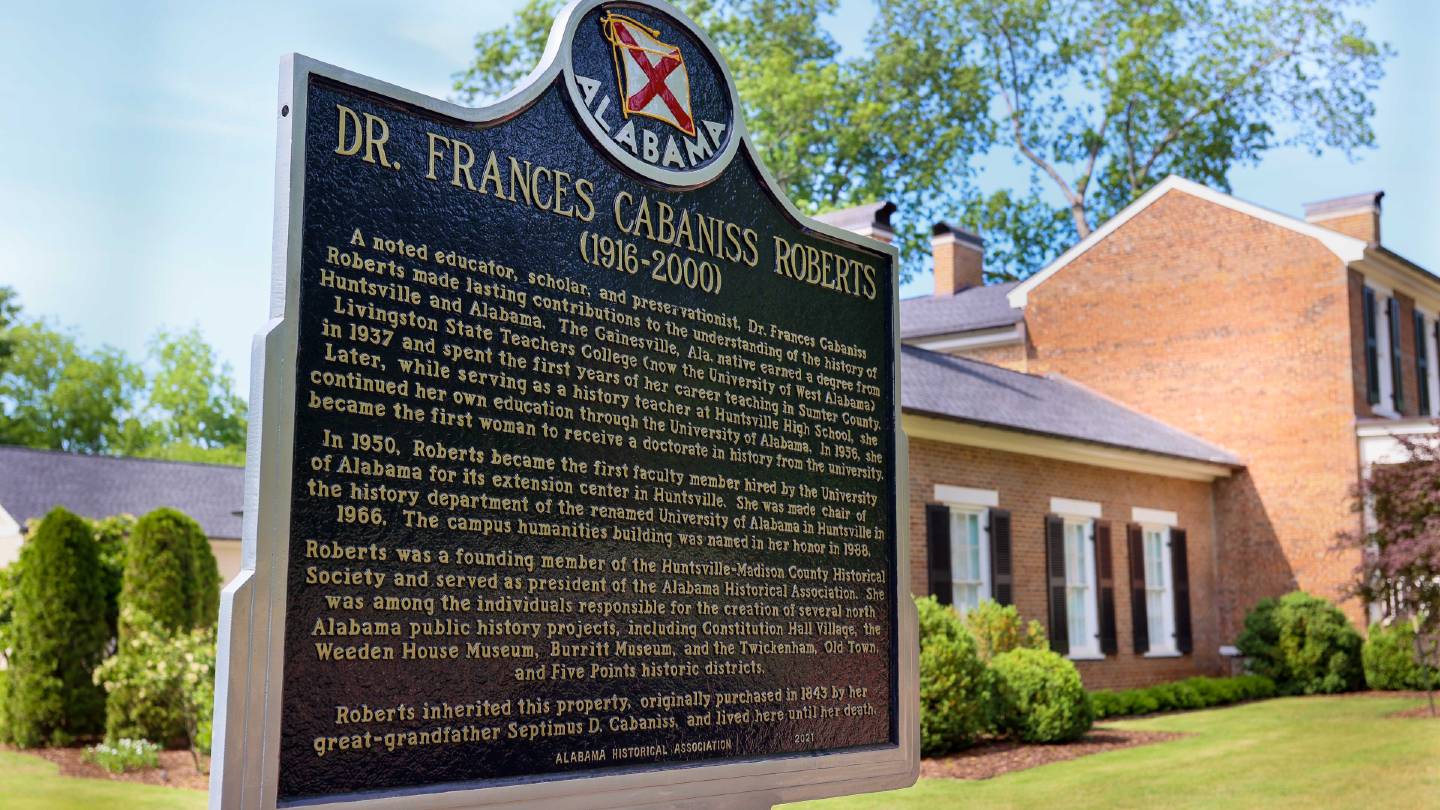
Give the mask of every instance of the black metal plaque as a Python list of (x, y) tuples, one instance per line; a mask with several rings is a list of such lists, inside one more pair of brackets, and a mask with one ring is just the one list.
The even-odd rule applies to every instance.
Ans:
[(739, 139), (734, 97), (720, 64), (689, 29), (654, 9), (619, 3), (593, 7), (573, 29), (565, 71), (504, 119), (474, 124), (338, 81), (311, 78), (304, 102), (298, 327), (278, 783), (280, 804), (340, 796), (861, 749), (897, 745), (895, 434), (892, 256), (804, 225), (787, 209)]

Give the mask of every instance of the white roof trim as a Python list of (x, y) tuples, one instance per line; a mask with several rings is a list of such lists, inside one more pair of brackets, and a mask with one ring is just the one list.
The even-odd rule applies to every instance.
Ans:
[(1363, 259), (1366, 246), (1364, 241), (1237, 198), (1175, 175), (1169, 175), (1132, 203), (1054, 261), (1018, 285), (1006, 295), (1011, 307), (1024, 308), (1030, 291), (1080, 256), (1171, 190), (1176, 190), (1316, 239), (1346, 264)]

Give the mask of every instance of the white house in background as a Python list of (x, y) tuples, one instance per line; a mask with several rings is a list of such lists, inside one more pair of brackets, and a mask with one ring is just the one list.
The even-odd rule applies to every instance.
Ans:
[(27, 521), (40, 518), (57, 505), (85, 517), (97, 519), (125, 513), (139, 516), (159, 507), (172, 507), (197, 520), (209, 539), (224, 583), (240, 571), (241, 512), (244, 486), (244, 468), (229, 466), (77, 454), (0, 445), (0, 567), (17, 560)]

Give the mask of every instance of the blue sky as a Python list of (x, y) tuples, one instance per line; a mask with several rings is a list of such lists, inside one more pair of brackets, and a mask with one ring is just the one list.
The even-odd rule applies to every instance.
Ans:
[[(270, 259), (277, 66), (280, 55), (293, 50), (433, 95), (447, 95), (451, 74), (469, 59), (473, 33), (506, 21), (520, 0), (418, 0), (403, 4), (366, 0), (335, 2), (164, 3), (132, 2), (10, 3), (0, 35), (0, 96), (7, 118), (0, 137), (0, 283), (18, 288), (26, 311), (76, 326), (86, 343), (108, 343), (138, 354), (156, 328), (198, 325), (242, 380), (248, 378), (250, 337), (266, 318)], [(1435, 102), (1440, 63), (1433, 40), (1440, 31), (1440, 5), (1426, 0), (1382, 0), (1362, 14), (1374, 34), (1399, 50), (1377, 97), (1378, 149), (1364, 152), (1353, 163), (1338, 155), (1313, 156), (1297, 150), (1273, 151), (1260, 166), (1232, 172), (1237, 196), (1296, 215), (1302, 202), (1373, 189), (1385, 189), (1385, 244), (1433, 270), (1440, 270), (1440, 159), (1436, 158), (1440, 105)], [(830, 28), (847, 48), (858, 48), (871, 15), (869, 0), (844, 0)], [(1006, 181), (1018, 172), (1006, 159), (987, 162), (988, 176)], [(907, 285), (904, 295), (928, 291), (928, 277)]]

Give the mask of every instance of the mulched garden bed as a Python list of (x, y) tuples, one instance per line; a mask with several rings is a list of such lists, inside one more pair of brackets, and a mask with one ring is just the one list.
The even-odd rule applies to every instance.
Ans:
[[(187, 751), (159, 751), (160, 766), (156, 768), (113, 774), (86, 760), (83, 748), (42, 748), (24, 750), (19, 752), (35, 755), (58, 765), (60, 774), (69, 777), (102, 779), (199, 790), (208, 790), (209, 776), (196, 770), (191, 753)], [(208, 768), (208, 757), (201, 757), (202, 766)]]
[(1077, 741), (1064, 744), (1026, 744), (1009, 741), (984, 742), (967, 750), (946, 756), (922, 760), (921, 777), (975, 780), (992, 778), (1003, 774), (1090, 755), (1176, 739), (1186, 735), (1180, 733), (1124, 730), (1099, 726)]

